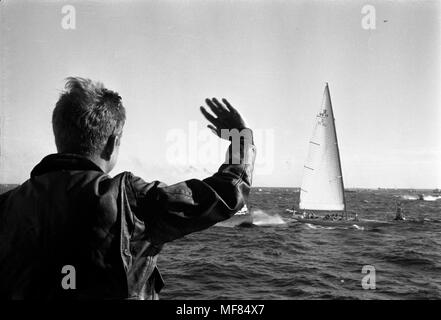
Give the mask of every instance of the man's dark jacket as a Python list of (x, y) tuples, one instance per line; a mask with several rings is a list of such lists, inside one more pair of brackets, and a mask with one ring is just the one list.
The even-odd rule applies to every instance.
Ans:
[[(72, 154), (54, 154), (46, 157), (31, 171), (31, 178), (20, 186), (0, 196), (0, 299), (7, 299), (155, 299), (163, 286), (162, 278), (156, 266), (157, 256), (164, 243), (207, 228), (234, 215), (244, 204), (249, 194), (256, 148), (251, 143), (245, 143), (240, 154), (227, 153), (227, 160), (214, 175), (203, 180), (190, 180), (169, 186), (157, 181), (148, 183), (126, 171), (112, 178), (87, 158)], [(74, 274), (76, 283), (71, 280)]]

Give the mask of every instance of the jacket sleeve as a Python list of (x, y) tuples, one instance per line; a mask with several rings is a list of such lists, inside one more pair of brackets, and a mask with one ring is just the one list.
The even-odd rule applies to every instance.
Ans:
[(240, 148), (236, 148), (233, 142), (229, 146), (225, 161), (214, 175), (203, 180), (192, 179), (168, 186), (160, 182), (147, 183), (140, 178), (131, 176), (131, 187), (135, 194), (136, 202), (135, 215), (144, 221), (146, 236), (154, 243), (161, 243), (168, 242), (194, 232), (205, 229), (221, 221), (228, 219), (243, 207), (247, 200), (250, 192), (256, 150), (253, 144), (252, 133), (251, 129), (246, 129), (246, 135), (240, 141)]
[(13, 189), (1, 194), (0, 195), (0, 230), (1, 230), (3, 223), (3, 215), (5, 210), (6, 202), (9, 196), (13, 191), (15, 189)]

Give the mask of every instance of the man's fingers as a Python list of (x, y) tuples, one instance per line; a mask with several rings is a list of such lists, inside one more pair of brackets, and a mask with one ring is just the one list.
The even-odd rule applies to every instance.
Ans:
[(224, 106), (215, 98), (212, 99), (212, 100), (217, 107), (220, 112), (228, 112), (228, 109)]
[(206, 101), (205, 99), (207, 105), (209, 106), (213, 113), (217, 116), (221, 114), (221, 112), (222, 112), (214, 102), (207, 98)]
[(222, 100), (223, 102), (226, 106), (229, 111), (234, 113), (238, 113), (236, 109), (233, 107), (231, 105), (224, 97)]
[(212, 130), (217, 131), (217, 128), (214, 126), (210, 124), (206, 126)]
[(212, 125), (207, 125), (207, 126), (215, 135), (219, 136), (219, 135), (216, 128)]
[[(222, 102), (220, 102), (215, 98), (210, 99), (206, 98), (205, 102), (212, 112), (208, 113), (204, 107), (201, 107), (201, 111), (208, 121), (213, 124), (218, 136), (221, 129), (229, 129), (236, 128), (241, 129), (247, 126), (245, 124), (241, 116), (238, 112), (226, 99), (222, 99)], [(210, 129), (214, 129), (210, 127)]]
[(206, 110), (202, 105), (200, 108), (201, 112), (205, 117), (206, 119), (214, 124), (216, 123), (217, 119), (213, 116), (207, 111)]

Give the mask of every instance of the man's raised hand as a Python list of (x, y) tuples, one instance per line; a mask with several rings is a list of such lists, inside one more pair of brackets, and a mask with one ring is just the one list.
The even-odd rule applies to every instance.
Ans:
[(239, 113), (226, 99), (222, 99), (223, 104), (219, 102), (216, 98), (210, 99), (207, 98), (205, 101), (208, 106), (212, 112), (215, 116), (211, 114), (201, 105), (200, 109), (205, 118), (211, 123), (207, 127), (213, 131), (216, 135), (224, 139), (228, 138), (222, 136), (222, 129), (230, 130), (235, 129), (240, 131), (246, 127), (245, 123), (243, 119)]

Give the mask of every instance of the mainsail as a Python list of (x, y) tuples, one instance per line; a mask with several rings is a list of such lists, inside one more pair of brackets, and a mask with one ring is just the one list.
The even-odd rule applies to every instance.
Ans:
[(311, 139), (309, 143), (309, 150), (305, 165), (300, 196), (299, 209), (311, 210), (345, 211), (344, 187), (338, 146), (330, 94), (328, 84), (326, 83), (322, 104), (319, 112), (316, 117), (316, 121)]

